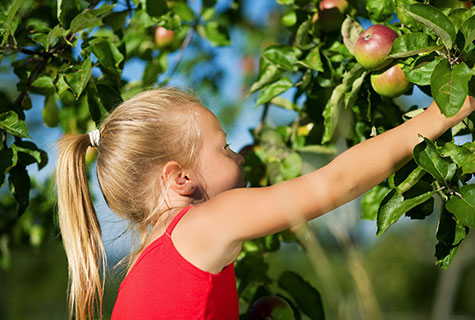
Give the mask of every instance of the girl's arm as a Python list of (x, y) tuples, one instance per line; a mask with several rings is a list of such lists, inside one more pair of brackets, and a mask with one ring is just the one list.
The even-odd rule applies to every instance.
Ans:
[(196, 208), (205, 216), (209, 217), (206, 223), (213, 231), (222, 230), (218, 239), (233, 244), (246, 240), (270, 234), (287, 229), (291, 226), (319, 216), (357, 197), (382, 181), (412, 158), (413, 147), (419, 143), (418, 134), (433, 140), (470, 114), (475, 109), (475, 98), (469, 97), (458, 114), (450, 118), (445, 117), (434, 102), (422, 113), (395, 128), (352, 147), (339, 155), (327, 165), (311, 173), (269, 187), (259, 188), (235, 189), (224, 192)]

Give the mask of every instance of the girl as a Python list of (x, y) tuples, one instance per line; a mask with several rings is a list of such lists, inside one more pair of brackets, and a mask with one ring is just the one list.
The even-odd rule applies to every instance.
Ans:
[(112, 319), (239, 319), (238, 302), (233, 263), (240, 252), (242, 241), (285, 230), (301, 221), (315, 218), (357, 197), (379, 183), (410, 159), (419, 134), (433, 140), (474, 111), (475, 99), (468, 97), (458, 115), (451, 118), (444, 117), (435, 103), (416, 117), (393, 129), (350, 148), (325, 166), (309, 174), (265, 188), (247, 188), (242, 169), (243, 157), (230, 149), (218, 119), (193, 95), (174, 88), (162, 88), (141, 93), (119, 105), (102, 124), (99, 129), (87, 134), (63, 136), (58, 143), (57, 185), (60, 226), (69, 265), (70, 291), (70, 309), (77, 319), (92, 318), (95, 311), (101, 313), (105, 260), (100, 228), (90, 196), (86, 177), (85, 154), (89, 146), (98, 148), (97, 175), (104, 198), (113, 211), (127, 220), (140, 235), (140, 245), (129, 257), (128, 272), (120, 287), (112, 315)]

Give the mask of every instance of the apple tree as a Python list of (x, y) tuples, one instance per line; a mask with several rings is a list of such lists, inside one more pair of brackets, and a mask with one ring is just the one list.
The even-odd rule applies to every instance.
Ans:
[[(475, 96), (474, 64), (475, 60), (475, 12), (471, 2), (461, 1), (370, 0), (366, 1), (325, 0), (318, 1), (280, 0), (284, 8), (282, 22), (290, 33), (290, 41), (269, 46), (261, 53), (258, 77), (250, 89), (250, 93), (259, 92), (255, 105), (263, 105), (265, 109), (282, 108), (295, 111), (298, 115), (293, 123), (275, 128), (259, 127), (254, 131), (255, 143), (245, 148), (249, 176), (254, 186), (265, 186), (296, 177), (302, 173), (302, 153), (333, 154), (397, 126), (422, 111), (422, 105), (403, 109), (393, 99), (403, 94), (409, 95), (417, 88), (434, 99), (444, 115), (450, 117), (457, 113), (468, 94)], [(414, 159), (391, 175), (388, 179), (365, 194), (361, 202), (362, 219), (376, 220), (377, 236), (381, 236), (403, 215), (413, 219), (423, 219), (430, 215), (437, 215), (439, 223), (433, 234), (438, 242), (434, 250), (436, 263), (447, 269), (470, 228), (475, 228), (475, 186), (471, 181), (475, 170), (474, 113), (434, 142), (420, 136), (421, 142), (412, 150)], [(262, 252), (277, 250), (280, 241), (288, 241), (289, 232), (253, 241), (253, 245), (244, 246), (248, 258), (253, 251)], [(463, 136), (469, 140), (462, 145), (455, 143), (454, 136)], [(361, 26), (360, 21), (369, 21), (373, 25), (366, 30)]]

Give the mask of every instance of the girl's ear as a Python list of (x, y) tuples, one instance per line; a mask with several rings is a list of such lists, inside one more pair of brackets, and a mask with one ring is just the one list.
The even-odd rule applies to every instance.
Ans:
[[(170, 161), (165, 164), (162, 170), (161, 178), (163, 183), (166, 184), (166, 180), (167, 181), (171, 179), (170, 185), (173, 190), (180, 195), (185, 196), (189, 196), (194, 193), (196, 188), (195, 183), (192, 179), (190, 173), (185, 171), (181, 171), (181, 165), (175, 161)], [(177, 172), (181, 172), (177, 176), (173, 177)]]

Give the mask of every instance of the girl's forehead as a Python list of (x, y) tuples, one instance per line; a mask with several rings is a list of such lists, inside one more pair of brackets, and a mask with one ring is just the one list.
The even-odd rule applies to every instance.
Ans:
[(204, 107), (200, 108), (198, 109), (200, 109), (198, 113), (198, 120), (202, 128), (207, 128), (211, 130), (215, 130), (222, 131), (222, 128), (218, 119), (210, 110)]

